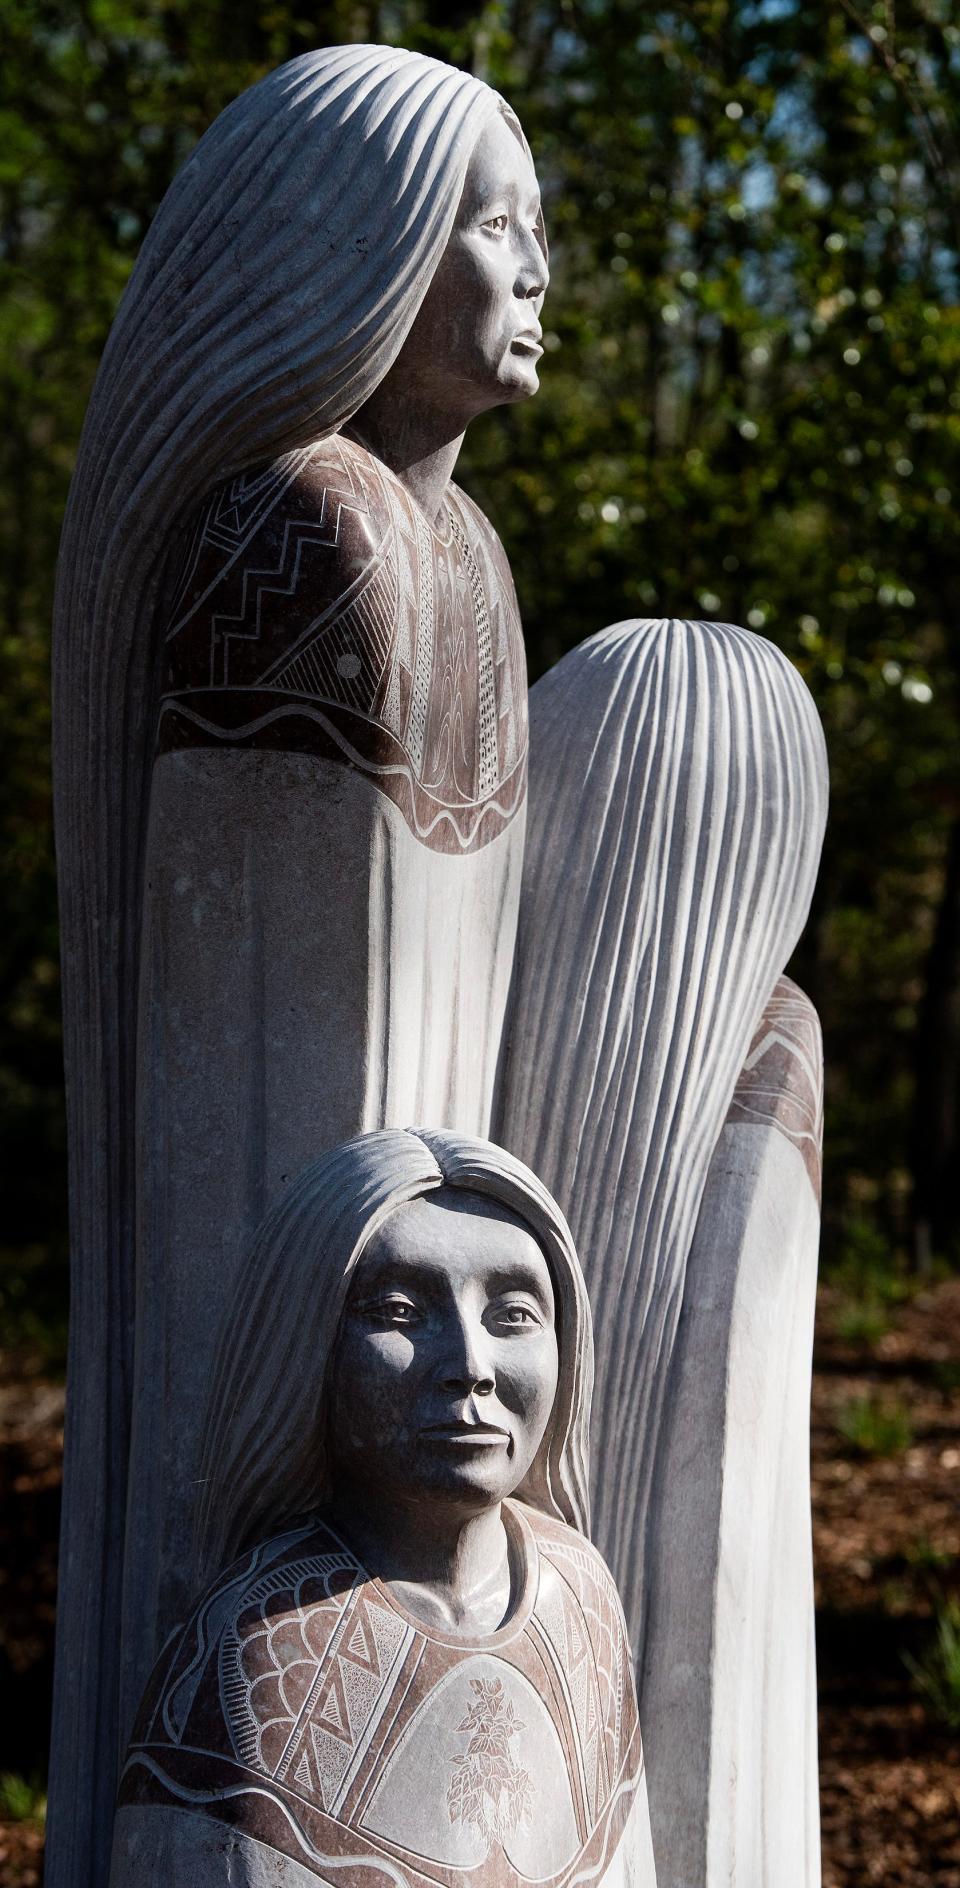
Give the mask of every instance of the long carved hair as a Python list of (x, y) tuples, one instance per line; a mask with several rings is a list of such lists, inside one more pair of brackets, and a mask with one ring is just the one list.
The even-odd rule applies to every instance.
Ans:
[[(57, 1663), (56, 1741), (63, 1752), (110, 1741), (127, 1475), (135, 1305), (136, 1037), (145, 829), (159, 690), (162, 586), (166, 561), (206, 492), (239, 470), (282, 455), (338, 429), (369, 397), (397, 357), (448, 240), (476, 137), (504, 102), (481, 81), (437, 61), (394, 48), (354, 45), (312, 52), (280, 68), (227, 107), (204, 136), (163, 199), (119, 307), (90, 399), (61, 541), (54, 623), (55, 798), (60, 900), (71, 1196), (72, 1290), (61, 1633), (74, 1652)], [(60, 1787), (50, 1819), (83, 1849), (88, 1824), (110, 1819)], [(98, 1605), (71, 1570), (72, 1542), (94, 1542), (85, 1565), (101, 1567)]]
[(585, 1285), (569, 1229), (557, 1203), (527, 1167), (493, 1143), (447, 1130), (381, 1130), (363, 1135), (331, 1151), (306, 1169), (268, 1212), (253, 1240), (242, 1274), (242, 1289), (224, 1321), (204, 1431), (206, 1437), (196, 1535), (196, 1581), (203, 1587), (242, 1549), (274, 1534), (322, 1504), (328, 1485), (325, 1414), (337, 1332), (353, 1272), (374, 1233), (401, 1204), (445, 1186), (480, 1194), (514, 1210), (529, 1226), (547, 1257), (556, 1296), (559, 1376), (552, 1416), (536, 1456), (516, 1494), (520, 1499), (585, 1533), (589, 1526), (588, 1443), (593, 1371), (592, 1327)]

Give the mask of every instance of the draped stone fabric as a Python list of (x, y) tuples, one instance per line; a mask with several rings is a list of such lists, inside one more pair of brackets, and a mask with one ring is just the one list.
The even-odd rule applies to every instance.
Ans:
[(467, 495), (450, 486), (440, 520), (429, 520), (398, 477), (363, 447), (337, 435), (219, 487), (201, 509), (170, 598), (158, 736), (161, 752), (201, 746), (313, 753), (337, 760), (369, 777), (399, 806), (413, 834), (432, 850), (464, 853), (482, 845), (506, 829), (522, 801), (526, 781), (527, 697), (525, 653), (510, 568), (496, 533)]
[[(404, 1888), (455, 1888), (465, 1875), (488, 1888), (518, 1888), (532, 1880), (550, 1888), (590, 1881), (612, 1888), (655, 1888), (640, 1738), (629, 1653), (616, 1591), (599, 1556), (579, 1533), (515, 1501), (503, 1512), (516, 1566), (515, 1599), (503, 1626), (475, 1642), (440, 1632), (409, 1615), (382, 1583), (370, 1577), (322, 1516), (293, 1533), (261, 1545), (221, 1575), (159, 1663), (131, 1742), (121, 1783), (111, 1888), (133, 1888), (161, 1879), (172, 1888), (212, 1888), (226, 1880), (233, 1835), (269, 1850), (273, 1882), (336, 1879), (348, 1888), (386, 1879)], [(194, 1812), (193, 1872), (170, 1866), (181, 1840), (178, 1816), (185, 1805)], [(221, 1837), (211, 1850), (204, 1837), (211, 1824)], [(161, 1852), (169, 1818), (172, 1846)]]
[(820, 1878), (813, 1572), (809, 1480), (809, 1410), (819, 1228), (822, 1055), (817, 1014), (796, 984), (781, 976), (757, 1026), (710, 1163), (687, 1268), (648, 1513), (647, 1625), (641, 1681), (645, 1722), (657, 1729), (648, 1744), (648, 1779), (659, 1888), (687, 1888), (690, 1882), (750, 1884), (750, 1888), (816, 1888)]
[(335, 437), (215, 493), (200, 513), (184, 567), (173, 571), (147, 843), (137, 1100), (140, 1120), (138, 1304), (130, 1467), (138, 1501), (124, 1566), (122, 1720), (128, 1729), (158, 1643), (191, 1600), (192, 1536), (204, 1438), (202, 1419), (223, 1311), (243, 1288), (244, 1252), (257, 1221), (291, 1176), (327, 1148), (364, 1131), (417, 1119), (482, 1135), (487, 1129), (515, 933), (524, 826), (527, 738), (525, 661), (512, 581), (497, 536), (470, 500), (449, 488), (444, 526), (430, 525), (397, 479), (362, 447)]
[(730, 625), (664, 620), (621, 623), (593, 637), (563, 659), (531, 691), (530, 805), (516, 962), (495, 1134), (542, 1176), (568, 1216), (590, 1289), (596, 1338), (594, 1534), (622, 1593), (634, 1653), (642, 1663), (646, 1625), (646, 1530), (662, 1415), (690, 1250), (710, 1163), (756, 1024), (805, 922), (816, 874), (826, 809), (826, 768), (821, 724), (801, 678), (772, 644)]

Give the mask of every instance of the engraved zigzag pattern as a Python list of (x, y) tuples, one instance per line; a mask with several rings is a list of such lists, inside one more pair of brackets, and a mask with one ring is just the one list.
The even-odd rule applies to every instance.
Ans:
[[(197, 520), (176, 591), (170, 603), (171, 625), (167, 632), (168, 639), (191, 619), (210, 592), (242, 553), (310, 459), (314, 449), (307, 447), (283, 456), (258, 474), (240, 474), (225, 488), (216, 491)], [(194, 600), (189, 611), (181, 617), (181, 607), (193, 580), (204, 544), (216, 544), (226, 555), (212, 584)]]
[(270, 687), (297, 691), (363, 711), (381, 683), (390, 656), (399, 601), (396, 568), (392, 562), (381, 563), (361, 592), (311, 639), (303, 643), (294, 657), (270, 677)]

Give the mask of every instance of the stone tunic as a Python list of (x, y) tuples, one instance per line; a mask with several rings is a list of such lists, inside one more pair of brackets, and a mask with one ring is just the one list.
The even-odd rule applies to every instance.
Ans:
[[(616, 1590), (598, 1553), (575, 1531), (516, 1502), (503, 1509), (517, 1574), (512, 1612), (499, 1630), (473, 1642), (443, 1633), (410, 1615), (322, 1519), (251, 1551), (216, 1582), (161, 1659), (147, 1692), (122, 1775), (112, 1886), (179, 1888), (193, 1870), (192, 1888), (261, 1878), (251, 1863), (251, 1842), (267, 1881), (329, 1880), (354, 1888), (389, 1881), (401, 1888), (453, 1887), (467, 1877), (473, 1888), (517, 1888), (529, 1879), (553, 1888), (589, 1881), (653, 1888), (654, 1875), (630, 1655)], [(277, 1853), (270, 1873), (259, 1847)], [(183, 1809), (193, 1811), (184, 1849)]]
[(512, 578), (499, 540), (476, 505), (450, 485), (439, 524), (430, 520), (398, 478), (361, 446), (337, 435), (217, 489), (197, 520), (171, 602), (159, 737), (162, 752), (197, 744), (318, 753), (367, 774), (398, 805), (416, 837), (436, 850), (463, 851), (485, 844), (508, 825), (522, 798), (526, 769), (527, 726), (525, 658)]
[(203, 1418), (221, 1322), (230, 1305), (253, 1227), (291, 1177), (328, 1148), (368, 1129), (424, 1122), (488, 1134), (516, 930), (526, 805), (527, 715), (524, 653), (511, 573), (494, 531), (467, 497), (449, 486), (440, 522), (429, 521), (398, 479), (361, 447), (335, 436), (235, 479), (209, 496), (168, 578), (169, 617), (145, 859), (138, 1085), (138, 1284), (130, 1480), (138, 1495), (126, 1543), (122, 1725), (126, 1737), (159, 1645), (186, 1605)]

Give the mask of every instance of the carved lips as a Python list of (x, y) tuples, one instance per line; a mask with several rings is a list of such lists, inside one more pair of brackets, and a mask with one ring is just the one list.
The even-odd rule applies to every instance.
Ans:
[(421, 1437), (431, 1442), (437, 1442), (461, 1446), (487, 1447), (494, 1446), (504, 1446), (508, 1449), (512, 1448), (512, 1438), (508, 1431), (494, 1425), (462, 1422), (453, 1422), (444, 1424), (429, 1425), (420, 1431)]

